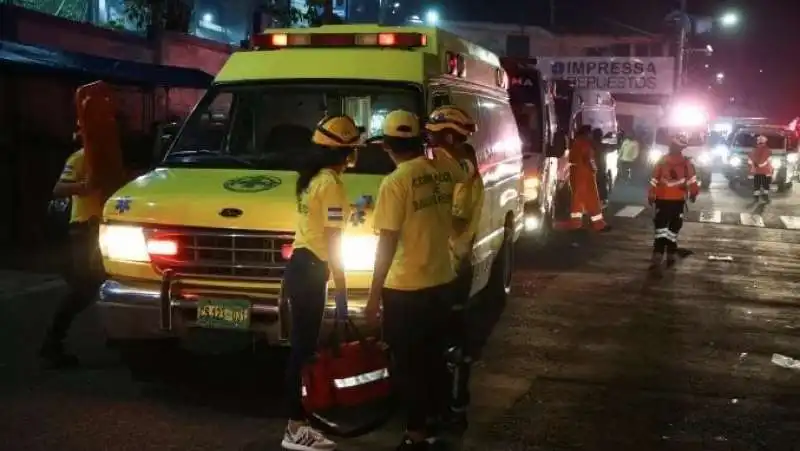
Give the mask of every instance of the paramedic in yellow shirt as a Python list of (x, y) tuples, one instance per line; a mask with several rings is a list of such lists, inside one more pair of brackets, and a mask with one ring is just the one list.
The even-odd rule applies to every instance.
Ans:
[(466, 428), (466, 411), (469, 401), (468, 387), (470, 368), (472, 361), (467, 333), (465, 307), (470, 298), (473, 276), (472, 255), (477, 232), (479, 227), (485, 194), (483, 181), (478, 170), (477, 158), (474, 148), (466, 142), (477, 130), (476, 122), (465, 112), (453, 106), (444, 106), (436, 109), (430, 114), (426, 127), (435, 158), (452, 158), (457, 160), (462, 168), (469, 171), (465, 181), (456, 185), (453, 203), (454, 235), (451, 239), (451, 252), (457, 276), (452, 295), (448, 339), (448, 360), (452, 373), (451, 380), (454, 385), (450, 391), (452, 395), (449, 412), (445, 412), (445, 419), (452, 425)]
[(452, 202), (455, 185), (464, 181), (463, 172), (456, 165), (428, 158), (425, 153), (423, 140), (420, 135), (420, 119), (412, 113), (397, 110), (386, 115), (383, 128), (383, 145), (398, 167), (382, 181), (376, 203), (373, 220), (379, 239), (373, 278), (366, 310), (367, 318), (375, 320), (383, 306), (383, 331), (394, 357), (407, 413), (406, 433), (398, 451), (425, 450), (430, 446), (428, 420), (439, 414), (446, 405), (448, 384), (444, 358), (445, 344), (444, 326), (449, 312), (448, 301), (456, 275), (450, 255), (449, 242), (452, 230)]
[[(40, 351), (40, 355), (47, 365), (56, 368), (75, 366), (79, 363), (75, 356), (65, 351), (63, 342), (74, 319), (94, 301), (104, 277), (104, 273), (98, 242), (98, 231), (104, 200), (100, 191), (89, 186), (84, 149), (80, 148), (68, 158), (58, 181), (53, 190), (53, 195), (57, 198), (71, 197), (71, 211), (68, 247), (69, 258), (64, 271), (64, 277), (68, 285), (69, 292), (59, 305)], [(77, 131), (72, 138), (78, 146), (82, 146), (80, 135)]]
[(303, 409), (301, 373), (303, 367), (316, 351), (320, 327), (327, 298), (326, 287), (331, 275), (336, 289), (337, 317), (345, 317), (347, 307), (347, 292), (344, 272), (341, 265), (340, 244), (342, 231), (349, 213), (349, 205), (341, 176), (349, 164), (354, 163), (361, 132), (352, 119), (346, 116), (330, 116), (322, 119), (317, 125), (312, 137), (316, 152), (308, 158), (308, 167), (300, 172), (296, 187), (298, 220), (295, 231), (292, 255), (286, 269), (283, 282), (284, 293), (291, 306), (291, 350), (286, 372), (286, 391), (289, 418), (282, 442), (282, 448), (292, 450), (333, 450), (337, 445), (307, 423), (307, 413)]

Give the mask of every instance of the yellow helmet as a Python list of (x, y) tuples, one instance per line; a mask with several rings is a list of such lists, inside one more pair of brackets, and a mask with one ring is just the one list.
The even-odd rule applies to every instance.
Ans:
[(333, 148), (354, 147), (360, 144), (361, 132), (353, 119), (348, 116), (325, 116), (317, 125), (312, 137), (312, 142), (319, 145)]
[(436, 132), (449, 129), (464, 136), (469, 136), (477, 131), (477, 125), (470, 115), (456, 106), (448, 105), (436, 108), (431, 113), (426, 124), (426, 129), (432, 132)]
[(383, 136), (395, 138), (415, 138), (420, 136), (420, 121), (418, 116), (410, 112), (403, 110), (394, 110), (385, 117), (383, 124)]

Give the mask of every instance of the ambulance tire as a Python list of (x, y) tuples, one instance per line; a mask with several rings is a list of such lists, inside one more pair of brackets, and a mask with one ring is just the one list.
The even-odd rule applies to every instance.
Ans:
[(489, 302), (504, 302), (511, 290), (511, 280), (513, 272), (514, 260), (514, 232), (513, 221), (510, 216), (506, 218), (504, 230), (503, 242), (493, 263), (488, 283), (487, 282), (486, 292)]

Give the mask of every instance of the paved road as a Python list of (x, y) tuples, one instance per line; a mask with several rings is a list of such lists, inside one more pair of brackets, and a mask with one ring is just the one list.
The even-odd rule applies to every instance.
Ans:
[[(800, 262), (800, 233), (770, 222), (763, 227), (711, 222), (688, 222), (682, 235), (682, 244), (698, 252), (661, 279), (652, 279), (646, 272), (651, 232), (646, 209), (633, 216), (615, 216), (627, 206), (642, 205), (643, 186), (619, 189), (607, 213), (616, 229), (607, 236), (588, 238), (580, 248), (556, 242), (547, 252), (521, 244), (513, 295), (505, 306), (487, 301), (475, 315), (474, 326), (480, 336), (490, 334), (475, 373), (471, 428), (462, 440), (463, 450), (488, 451), (539, 450), (794, 450), (800, 433), (800, 370), (785, 369), (771, 362), (774, 353), (800, 358)], [(102, 337), (91, 314), (81, 319), (71, 343), (88, 364), (85, 369), (60, 373), (40, 371), (34, 353), (61, 287), (49, 277), (2, 273), (0, 309), (0, 450), (276, 450), (283, 423), (278, 417), (280, 355), (255, 365), (231, 358), (192, 366), (176, 376), (181, 383), (150, 385), (137, 384), (102, 345)], [(747, 202), (727, 192), (726, 186), (717, 185), (694, 209), (744, 213)], [(400, 430), (391, 425), (379, 432), (340, 444), (342, 450), (391, 450)], [(788, 197), (769, 206), (779, 217), (800, 214), (799, 204)], [(710, 254), (732, 256), (733, 262), (708, 261)]]

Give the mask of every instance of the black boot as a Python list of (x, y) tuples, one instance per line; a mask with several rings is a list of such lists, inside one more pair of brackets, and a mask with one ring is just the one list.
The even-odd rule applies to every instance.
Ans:
[(651, 256), (651, 262), (649, 268), (652, 272), (653, 271), (660, 269), (660, 268), (664, 255), (663, 253), (654, 251)]
[(46, 368), (51, 369), (58, 369), (71, 368), (79, 366), (79, 361), (76, 356), (68, 353), (64, 350), (63, 342), (54, 338), (48, 337), (45, 341), (39, 353), (40, 357), (44, 362)]
[(762, 198), (763, 203), (767, 204), (771, 203), (771, 202), (770, 198), (768, 194), (764, 194), (763, 193)]
[(671, 268), (675, 265), (676, 261), (676, 254), (672, 252), (667, 254), (666, 261), (666, 268)]

